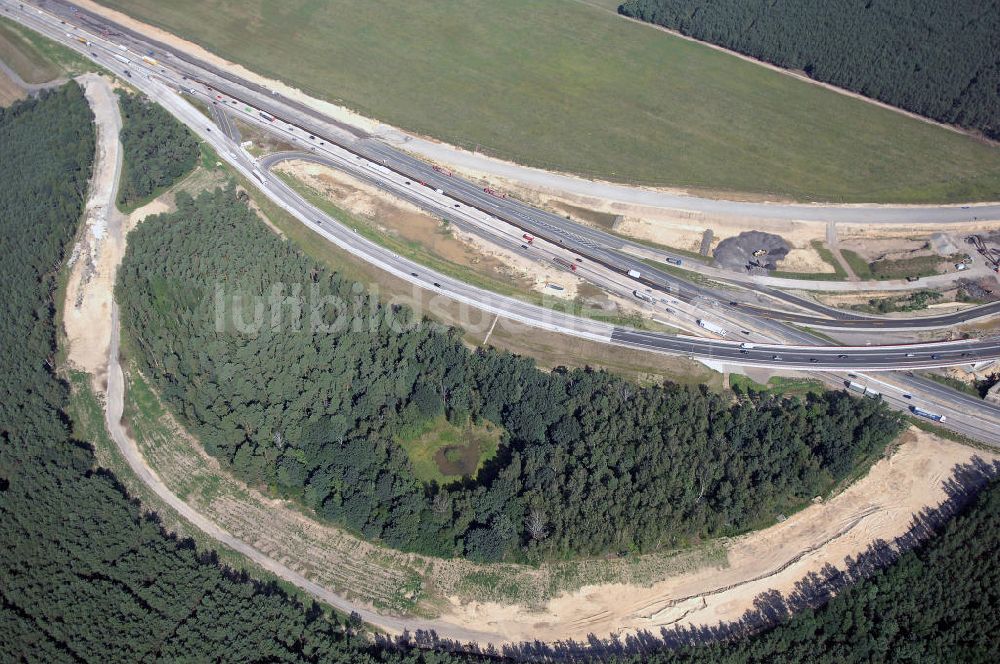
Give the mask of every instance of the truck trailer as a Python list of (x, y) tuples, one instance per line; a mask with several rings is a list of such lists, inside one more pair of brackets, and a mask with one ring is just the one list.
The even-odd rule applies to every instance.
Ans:
[(558, 265), (567, 269), (571, 271), (576, 271), (577, 267), (576, 264), (564, 259), (556, 256), (553, 260)]
[(697, 322), (699, 326), (724, 338), (727, 334), (727, 330), (714, 322), (703, 319), (698, 319)]
[(911, 406), (910, 409), (914, 414), (937, 422), (944, 423), (946, 420), (946, 416), (928, 411), (916, 406)]

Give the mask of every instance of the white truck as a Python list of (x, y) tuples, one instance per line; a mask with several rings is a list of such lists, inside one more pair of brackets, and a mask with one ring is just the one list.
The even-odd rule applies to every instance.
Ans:
[(638, 271), (633, 269), (629, 269), (631, 270), (628, 270), (627, 275), (632, 278), (640, 278), (642, 274)]
[(849, 390), (856, 392), (866, 397), (873, 399), (878, 399), (881, 395), (881, 393), (866, 386), (866, 385), (853, 381), (847, 381), (847, 386)]
[(727, 330), (714, 322), (703, 319), (696, 319), (699, 326), (711, 332), (723, 337), (727, 336)]

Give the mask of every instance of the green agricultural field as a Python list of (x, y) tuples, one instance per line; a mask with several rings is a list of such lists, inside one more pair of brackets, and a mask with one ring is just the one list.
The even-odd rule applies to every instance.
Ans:
[(284, 2), (203, 0), (101, 0), (105, 4), (193, 40), (264, 75), (282, 79), (310, 93), (406, 129), (524, 163), (627, 182), (689, 187), (708, 192), (748, 192), (807, 200), (923, 202), (1000, 199), (1000, 151), (969, 138), (794, 79), (647, 26), (621, 19), (602, 7), (571, 0), (407, 1), (288, 0)]

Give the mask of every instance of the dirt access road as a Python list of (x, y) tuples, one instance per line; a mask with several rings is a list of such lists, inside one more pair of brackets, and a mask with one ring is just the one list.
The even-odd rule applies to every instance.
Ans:
[[(501, 635), (471, 628), (430, 621), (383, 616), (362, 605), (349, 601), (308, 579), (235, 537), (195, 510), (173, 493), (147, 464), (123, 426), (124, 398), (124, 376), (119, 360), (120, 331), (117, 305), (113, 299), (114, 278), (125, 249), (125, 218), (115, 207), (122, 158), (119, 137), (121, 118), (112, 85), (104, 78), (90, 74), (80, 77), (97, 123), (97, 157), (88, 199), (83, 242), (94, 266), (87, 270), (80, 258), (85, 248), (80, 249), (71, 274), (71, 286), (67, 291), (66, 324), (70, 364), (94, 374), (97, 391), (105, 395), (105, 423), (110, 436), (136, 475), (161, 499), (185, 519), (216, 540), (245, 556), (264, 569), (344, 612), (356, 612), (367, 622), (394, 633), (418, 630), (436, 631), (439, 636), (466, 642), (502, 642)], [(78, 295), (88, 305), (85, 309), (74, 306)], [(100, 275), (99, 286), (83, 278), (89, 273), (94, 280)]]
[[(726, 565), (681, 573), (651, 584), (599, 583), (558, 595), (541, 607), (481, 602), (465, 597), (449, 597), (437, 618), (426, 619), (383, 615), (362, 600), (348, 600), (292, 568), (309, 569), (308, 561), (291, 560), (284, 551), (267, 555), (177, 496), (149, 464), (123, 426), (125, 381), (119, 361), (119, 329), (117, 309), (112, 299), (107, 307), (97, 307), (91, 334), (71, 339), (71, 351), (92, 342), (105, 343), (106, 359), (97, 373), (105, 375), (105, 421), (111, 438), (138, 478), (179, 515), (210, 536), (263, 568), (332, 606), (346, 612), (356, 611), (362, 619), (389, 632), (425, 630), (456, 641), (499, 644), (537, 639), (548, 641), (651, 630), (663, 625), (708, 624), (739, 617), (759, 593), (769, 589), (786, 590), (805, 575), (828, 564), (841, 565), (845, 556), (861, 551), (877, 538), (889, 539), (905, 531), (914, 513), (945, 498), (942, 484), (955, 464), (967, 462), (976, 451), (912, 431), (897, 453), (876, 465), (868, 476), (825, 504), (814, 505), (776, 526), (726, 543)], [(95, 77), (84, 80), (98, 121), (100, 156), (88, 207), (113, 211), (121, 147), (117, 140), (117, 110), (108, 81)], [(99, 274), (113, 275), (122, 251), (98, 251), (95, 268)]]
[(97, 131), (95, 162), (84, 213), (83, 229), (72, 251), (69, 262), (71, 270), (66, 293), (63, 324), (68, 341), (69, 361), (75, 368), (93, 375), (97, 384), (102, 381), (110, 334), (110, 315), (116, 271), (123, 255), (127, 220), (115, 205), (123, 158), (119, 137), (122, 121), (112, 83), (95, 74), (86, 74), (77, 78), (94, 113)]

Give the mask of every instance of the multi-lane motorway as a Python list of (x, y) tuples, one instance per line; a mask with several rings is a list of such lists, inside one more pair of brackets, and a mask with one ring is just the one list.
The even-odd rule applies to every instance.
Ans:
[[(753, 310), (721, 300), (718, 293), (663, 272), (604, 244), (599, 230), (578, 226), (517, 201), (491, 194), (478, 185), (447, 174), (367, 137), (358, 138), (328, 120), (317, 121), (313, 110), (305, 114), (294, 105), (249, 85), (242, 86), (202, 65), (112, 26), (118, 34), (105, 39), (94, 19), (81, 30), (80, 17), (68, 12), (56, 15), (3, 0), (0, 6), (22, 23), (85, 54), (150, 95), (216, 148), (219, 154), (250, 180), (259, 179), (266, 194), (310, 227), (348, 251), (411, 283), (515, 322), (603, 342), (688, 356), (718, 363), (806, 370), (810, 372), (885, 371), (965, 364), (1000, 357), (1000, 344), (995, 339), (854, 348), (819, 345), (816, 337)], [(712, 339), (620, 329), (484, 291), (429, 270), (363, 238), (309, 204), (277, 178), (265, 173), (270, 161), (259, 164), (232, 142), (236, 129), (228, 114), (244, 112), (244, 120), (289, 135), (314, 158), (375, 182), (381, 188), (404, 195), (429, 210), (474, 222), (476, 216), (530, 230), (550, 243), (552, 250), (581, 258), (584, 270), (603, 280), (626, 279), (624, 272), (633, 268), (643, 274), (635, 285), (690, 303), (706, 303), (705, 312), (733, 329), (729, 339)], [(1000, 409), (912, 376), (894, 374), (892, 379), (899, 389), (899, 408), (914, 404), (948, 416), (949, 426), (984, 440), (1000, 440)], [(177, 92), (192, 92), (214, 106), (216, 129)], [(141, 60), (149, 51), (156, 51), (156, 62)], [(843, 381), (843, 377), (827, 373), (828, 381)], [(261, 119), (261, 111), (283, 122)], [(65, 9), (65, 3), (48, 3)]]
[[(644, 284), (659, 290), (671, 289), (682, 301), (697, 297), (709, 297), (728, 303), (731, 298), (715, 289), (702, 287), (649, 265), (640, 256), (664, 262), (682, 257), (593, 228), (579, 224), (511, 198), (503, 198), (487, 193), (481, 185), (452, 175), (347, 125), (340, 123), (301, 103), (275, 95), (260, 86), (114, 24), (118, 42), (133, 41), (140, 55), (148, 51), (169, 58), (169, 71), (187, 72), (191, 80), (205, 83), (226, 96), (267, 112), (309, 135), (324, 136), (361, 156), (436, 189), (441, 189), (462, 204), (475, 207), (516, 226), (535, 236), (550, 239), (578, 255), (604, 264), (623, 274), (630, 270), (640, 271)], [(824, 329), (881, 330), (927, 329), (953, 325), (1000, 312), (1000, 303), (927, 319), (873, 318), (839, 311), (805, 298), (748, 283), (751, 288), (779, 303), (793, 305), (796, 310), (790, 311), (781, 306), (747, 304), (747, 313), (759, 318), (770, 318)], [(76, 7), (69, 2), (47, 0), (38, 4), (58, 13), (66, 19), (99, 31), (111, 23)], [(741, 284), (740, 276), (686, 261), (683, 268)], [(828, 208), (812, 206), (781, 206), (724, 201), (727, 205), (759, 207), (770, 210), (786, 207), (796, 210), (823, 210)], [(945, 206), (946, 216), (959, 220), (972, 217), (960, 206)], [(876, 210), (897, 210), (888, 217), (893, 218), (904, 213), (919, 216), (923, 208), (880, 208)], [(846, 219), (851, 212), (870, 214), (872, 208), (830, 208)], [(993, 207), (976, 206), (977, 214), (986, 215)], [(1000, 206), (995, 206), (996, 217), (1000, 218)]]

